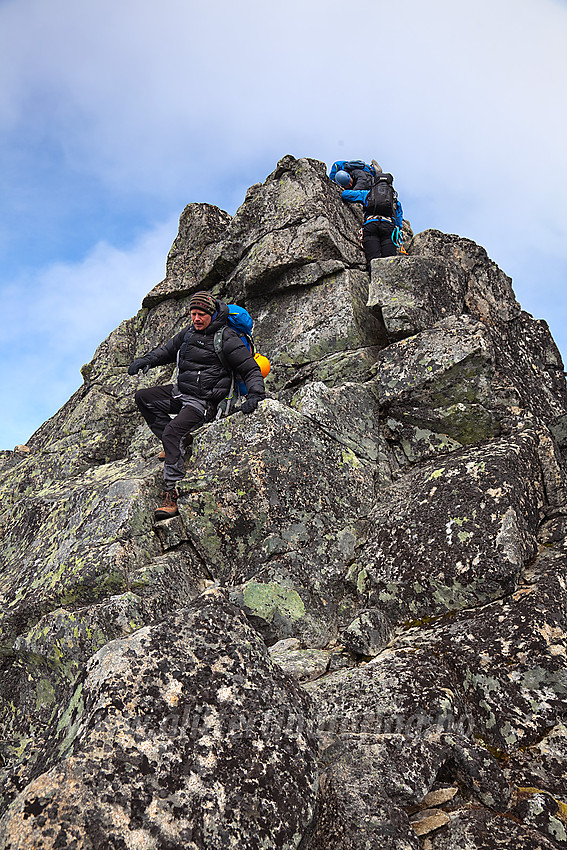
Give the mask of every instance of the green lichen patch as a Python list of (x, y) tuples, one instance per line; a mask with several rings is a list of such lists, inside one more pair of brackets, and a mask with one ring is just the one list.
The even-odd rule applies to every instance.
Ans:
[(305, 616), (305, 606), (299, 594), (293, 589), (283, 587), (273, 584), (250, 581), (245, 584), (242, 592), (244, 605), (254, 615), (271, 622), (276, 611), (292, 620), (296, 620)]

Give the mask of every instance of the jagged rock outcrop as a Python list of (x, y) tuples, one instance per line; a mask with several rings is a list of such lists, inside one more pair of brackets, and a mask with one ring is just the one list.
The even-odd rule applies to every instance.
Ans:
[[(520, 310), (508, 277), (470, 240), (430, 230), (408, 240), (407, 254), (373, 262), (369, 281), (358, 236), (361, 211), (343, 204), (322, 163), (286, 156), (264, 183), (252, 187), (234, 217), (206, 203), (184, 209), (163, 280), (147, 295), (137, 316), (120, 324), (83, 369), (84, 384), (20, 451), (0, 453), (1, 731), (2, 749), (0, 847), (173, 848), (391, 849), (567, 848), (566, 612), (567, 504), (565, 486), (567, 394), (561, 358), (545, 324)], [(252, 416), (237, 414), (211, 423), (198, 431), (179, 502), (179, 517), (154, 525), (153, 508), (161, 472), (157, 442), (134, 410), (134, 389), (168, 381), (170, 366), (131, 379), (125, 370), (131, 360), (170, 337), (187, 323), (189, 296), (202, 287), (253, 312), (257, 345), (270, 356), (269, 396)]]

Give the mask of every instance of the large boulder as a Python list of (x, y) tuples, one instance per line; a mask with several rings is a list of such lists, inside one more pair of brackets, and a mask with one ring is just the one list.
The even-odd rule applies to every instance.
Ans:
[(342, 610), (347, 606), (343, 576), (354, 552), (355, 538), (352, 528), (357, 516), (368, 513), (373, 501), (375, 465), (332, 436), (325, 428), (290, 408), (268, 399), (248, 421), (241, 414), (211, 427), (197, 440), (180, 504), (181, 521), (213, 577), (224, 586), (233, 586), (237, 597), (270, 642), (299, 634), (311, 646), (325, 646), (345, 622)]
[(45, 767), (12, 803), (0, 823), (0, 846), (15, 848), (100, 847), (149, 848), (182, 847), (223, 849), (240, 847), (285, 850), (296, 848), (313, 816), (317, 784), (317, 769), (307, 696), (271, 663), (266, 649), (240, 613), (225, 601), (222, 592), (204, 596), (159, 624), (139, 630), (130, 637), (110, 643), (93, 656), (57, 726), (57, 746)]
[(465, 312), (466, 277), (464, 271), (457, 263), (434, 257), (408, 256), (372, 260), (368, 305), (383, 318), (390, 340), (402, 339), (430, 327), (443, 318)]
[(515, 591), (523, 567), (537, 552), (536, 533), (547, 505), (545, 479), (538, 452), (540, 438), (536, 432), (525, 431), (514, 438), (460, 451), (415, 467), (381, 494), (368, 516), (357, 524), (358, 547), (355, 560), (350, 567), (350, 576), (364, 609), (376, 609), (393, 622), (421, 619), (451, 610), (479, 604)]
[(288, 385), (296, 389), (299, 382), (306, 383), (316, 379), (339, 385), (350, 379), (361, 381), (370, 377), (370, 370), (379, 350), (388, 343), (382, 322), (366, 309), (368, 282), (365, 273), (355, 269), (341, 271), (328, 276), (316, 285), (291, 293), (284, 292), (276, 298), (251, 299), (250, 308), (256, 317), (255, 334), (260, 350), (266, 349), (274, 370), (269, 384), (274, 390), (285, 389)]

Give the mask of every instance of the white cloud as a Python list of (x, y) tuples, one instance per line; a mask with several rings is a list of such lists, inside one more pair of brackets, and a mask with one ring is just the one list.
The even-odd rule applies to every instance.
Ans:
[[(101, 333), (107, 333), (122, 320), (138, 310), (143, 296), (165, 276), (165, 259), (177, 230), (177, 218), (162, 224), (150, 232), (142, 235), (133, 245), (120, 249), (105, 243), (98, 243), (83, 261), (76, 263), (57, 263), (34, 274), (33, 278), (28, 273), (4, 294), (4, 315), (7, 320), (0, 330), (0, 340), (9, 341), (18, 337), (23, 330), (30, 325), (55, 344), (57, 340), (65, 340), (65, 344), (80, 345), (85, 338), (99, 342)], [(34, 295), (30, 301), (29, 292)]]
[[(204, 200), (207, 189), (268, 150), (275, 159), (289, 151), (334, 160), (337, 138), (393, 159), (416, 191), (429, 185), (431, 170), (436, 172), (439, 191), (465, 196), (479, 184), (472, 171), (487, 171), (507, 190), (514, 191), (516, 170), (536, 163), (544, 181), (554, 178), (566, 120), (560, 105), (567, 80), (563, 46), (567, 27), (565, 9), (549, 0), (478, 0), (473, 4), (456, 4), (451, 0), (409, 0), (402, 11), (393, 3), (362, 2), (349, 14), (338, 2), (289, 0), (284, 9), (255, 1), (198, 4), (175, 0), (141, 4), (136, 0), (84, 0), (79, 5), (69, 0), (21, 0), (0, 8), (4, 36), (0, 44), (0, 61), (6, 65), (5, 112), (12, 127), (35, 127), (61, 147), (70, 167), (96, 175), (110, 187), (161, 193), (174, 190), (181, 180)], [(555, 195), (563, 198), (564, 168)]]
[(164, 223), (142, 236), (128, 248), (119, 249), (99, 242), (83, 261), (76, 263), (59, 263), (22, 277), (3, 292), (3, 321), (0, 327), (0, 358), (10, 363), (4, 370), (0, 390), (0, 407), (3, 411), (1, 448), (25, 441), (40, 424), (55, 412), (81, 383), (80, 367), (92, 358), (95, 348), (121, 321), (137, 313), (143, 296), (165, 276), (165, 258), (177, 230), (177, 219)]

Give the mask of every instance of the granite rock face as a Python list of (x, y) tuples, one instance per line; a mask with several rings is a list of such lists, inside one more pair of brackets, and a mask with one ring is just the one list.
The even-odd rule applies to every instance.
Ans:
[(227, 604), (222, 591), (202, 595), (193, 604), (125, 638), (110, 642), (92, 657), (76, 684), (68, 709), (57, 725), (52, 767), (33, 779), (15, 800), (0, 827), (0, 842), (10, 847), (159, 847), (172, 846), (226, 848), (296, 847), (313, 815), (317, 774), (314, 738), (306, 694), (272, 665), (265, 646), (238, 610)]
[[(285, 156), (263, 184), (252, 186), (234, 217), (208, 204), (189, 204), (166, 263), (166, 277), (148, 293), (137, 316), (120, 324), (83, 368), (83, 384), (58, 413), (13, 452), (0, 452), (0, 670), (0, 848), (194, 848), (452, 850), (567, 847), (567, 639), (567, 501), (565, 487), (567, 396), (562, 361), (545, 323), (521, 311), (509, 279), (477, 244), (457, 236), (427, 230), (406, 241), (407, 254), (373, 262), (369, 280), (359, 239), (362, 210), (344, 205), (322, 162)], [(160, 482), (159, 444), (139, 418), (132, 399), (137, 388), (170, 381), (172, 366), (129, 378), (126, 365), (186, 326), (191, 293), (204, 288), (254, 314), (256, 345), (272, 362), (267, 398), (253, 415), (216, 420), (197, 431), (179, 501), (179, 517), (155, 524), (152, 517)]]

